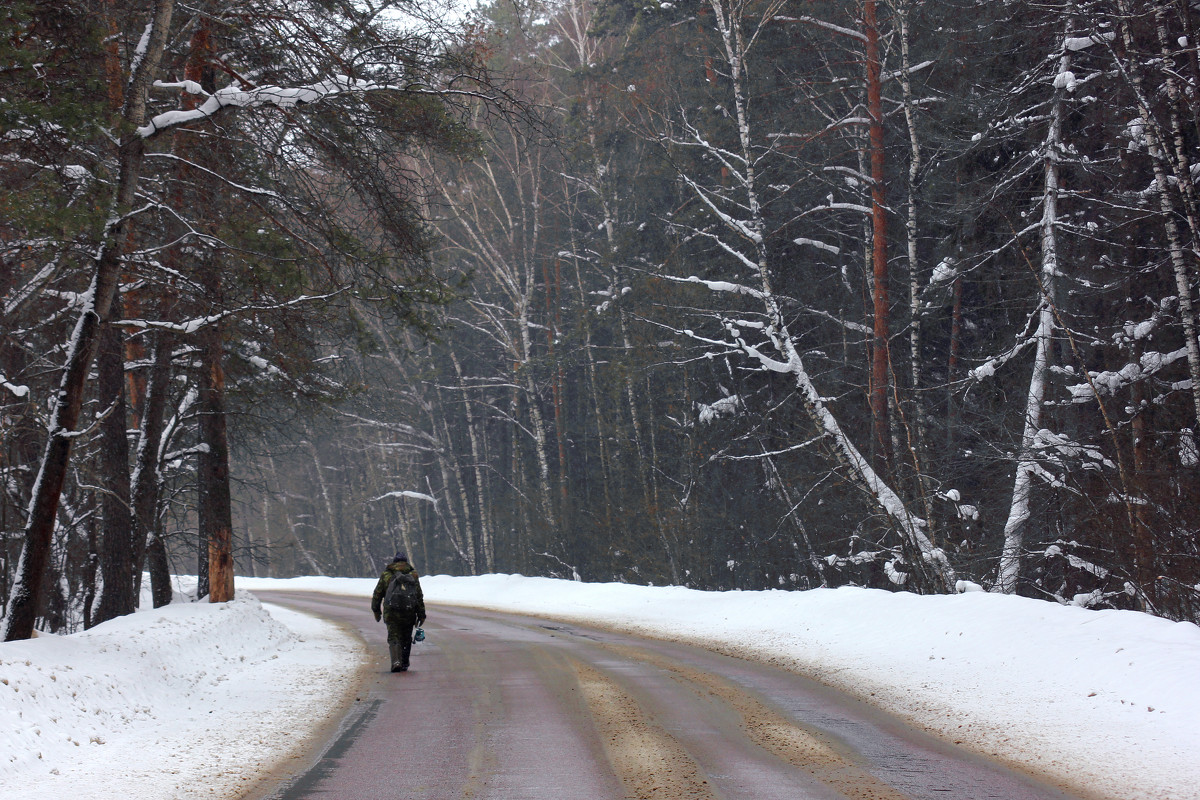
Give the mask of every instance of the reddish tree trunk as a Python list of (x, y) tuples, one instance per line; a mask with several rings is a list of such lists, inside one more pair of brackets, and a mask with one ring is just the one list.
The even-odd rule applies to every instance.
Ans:
[[(205, 565), (210, 602), (226, 602), (234, 598), (231, 496), (229, 482), (229, 459), (225, 410), (225, 378), (223, 368), (223, 325), (215, 321), (199, 332), (200, 368), (198, 399), (200, 442), (204, 448), (198, 459), (198, 514), (201, 560)], [(208, 18), (202, 15), (190, 43), (189, 58), (185, 68), (185, 77), (199, 84), (208, 92), (215, 92), (214, 43)], [(207, 253), (197, 257), (197, 279), (213, 307), (220, 307), (223, 295), (219, 256)], [(202, 215), (213, 213), (212, 202), (203, 177), (196, 176), (197, 191), (195, 197), (197, 209)], [(189, 95), (185, 107), (196, 104), (194, 97)]]
[(889, 328), (889, 306), (886, 221), (884, 179), (884, 147), (879, 36), (875, 0), (864, 0), (863, 17), (866, 39), (866, 72), (868, 111), (870, 119), (869, 141), (872, 184), (872, 221), (873, 327), (870, 403), (873, 425), (874, 468), (883, 474), (891, 458), (890, 433), (888, 411), (889, 368), (890, 360), (888, 348)]
[[(200, 440), (206, 449), (199, 456), (198, 479), (198, 514), (201, 542), (207, 542), (209, 591), (210, 602), (226, 602), (232, 599), (234, 590), (231, 501), (229, 483), (229, 460), (224, 402), (225, 381), (222, 363), (222, 336), (220, 324), (214, 324), (206, 327), (201, 335), (201, 370), (198, 402), (200, 418)], [(215, 279), (215, 267), (205, 271)], [(206, 288), (211, 292), (213, 287), (210, 283)]]

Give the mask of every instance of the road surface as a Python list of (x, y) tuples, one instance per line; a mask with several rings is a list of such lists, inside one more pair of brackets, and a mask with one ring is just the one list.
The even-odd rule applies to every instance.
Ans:
[(365, 689), (339, 730), (331, 733), (309, 770), (275, 776), (258, 795), (265, 800), (596, 800), (635, 798), (670, 800), (1061, 800), (1079, 797), (935, 739), (879, 711), (793, 673), (687, 646), (534, 618), (470, 609), (430, 605), (426, 642), (414, 644), (411, 671), (392, 674), (386, 669), (386, 628), (372, 619), (366, 599), (312, 593), (258, 592), (260, 599), (333, 619), (362, 634), (375, 657)]

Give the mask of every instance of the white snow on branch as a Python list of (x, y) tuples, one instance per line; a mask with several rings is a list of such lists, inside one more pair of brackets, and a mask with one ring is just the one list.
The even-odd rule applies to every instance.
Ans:
[(872, 214), (873, 210), (869, 207), (864, 206), (860, 204), (841, 202), (833, 202), (831, 199), (825, 208), (836, 210), (851, 210), (858, 211), (868, 216)]
[(153, 28), (154, 23), (153, 19), (146, 23), (141, 36), (135, 48), (129, 71), (131, 75), (137, 72), (148, 49)]
[(667, 275), (662, 275), (663, 279), (681, 283), (693, 283), (700, 284), (712, 291), (747, 295), (759, 299), (763, 299), (763, 294), (760, 290), (741, 284), (736, 284), (732, 282), (702, 279), (696, 276), (691, 276), (683, 278)]
[(720, 399), (711, 404), (695, 403), (698, 410), (698, 419), (700, 423), (707, 423), (722, 417), (734, 416), (742, 405), (741, 397), (737, 395), (732, 395)]
[(0, 386), (8, 390), (14, 395), (19, 398), (23, 398), (28, 396), (29, 390), (27, 386), (14, 384), (9, 382), (4, 374), (0, 372)]
[(776, 21), (791, 21), (800, 22), (824, 29), (865, 42), (867, 41), (867, 37), (861, 32), (821, 20), (808, 16), (793, 17), (777, 15), (772, 18)]
[(940, 284), (947, 284), (954, 280), (959, 274), (957, 269), (954, 264), (953, 259), (947, 258), (937, 264), (934, 269), (929, 282), (931, 288)]
[(1064, 49), (1071, 51), (1080, 51), (1095, 44), (1112, 41), (1116, 36), (1115, 32), (1107, 32), (1094, 34), (1084, 37), (1069, 37), (1064, 40)]
[[(331, 97), (348, 94), (361, 94), (378, 91), (430, 91), (422, 85), (402, 86), (348, 77), (343, 75), (330, 78), (307, 86), (287, 87), (270, 85), (246, 89), (230, 85), (212, 94), (195, 109), (167, 111), (154, 116), (147, 124), (137, 129), (139, 135), (146, 139), (164, 130), (209, 118), (227, 107), (255, 108), (269, 106), (285, 109), (316, 103)], [(166, 83), (159, 81), (154, 84), (161, 88), (183, 88), (187, 82)]]
[(791, 240), (796, 244), (809, 246), (829, 252), (836, 255), (840, 254), (841, 251), (839, 247), (816, 240), (802, 237)]
[(749, 223), (736, 219), (718, 208), (710, 198), (705, 190), (685, 175), (684, 180), (702, 202), (706, 204), (715, 215), (729, 226), (748, 239), (756, 244), (762, 244), (762, 235), (752, 227)]
[[(923, 70), (933, 65), (936, 62), (933, 60), (927, 60), (914, 65), (910, 66), (907, 71), (909, 75)], [(906, 72), (903, 68), (881, 74), (881, 80), (886, 81), (902, 75)]]
[(3, 309), (5, 317), (14, 314), (20, 306), (35, 297), (55, 275), (59, 267), (59, 259), (55, 259), (40, 268), (23, 287), (14, 292), (4, 304)]
[(1151, 376), (1188, 355), (1185, 347), (1169, 353), (1149, 351), (1142, 354), (1138, 363), (1128, 363), (1116, 371), (1089, 372), (1090, 382), (1067, 386), (1072, 396), (1072, 402), (1079, 403), (1091, 401), (1097, 391), (1104, 395), (1114, 396), (1124, 387)]
[(1066, 70), (1058, 72), (1053, 81), (1054, 88), (1059, 89), (1064, 89), (1069, 92), (1073, 92), (1077, 86), (1078, 82), (1075, 75), (1072, 71)]
[(1038, 431), (1033, 438), (1032, 449), (1042, 458), (1055, 465), (1065, 469), (1067, 465), (1064, 459), (1077, 460), (1084, 469), (1098, 469), (1103, 466), (1114, 470), (1117, 466), (1096, 447), (1075, 441), (1062, 434), (1058, 434), (1043, 428)]
[(847, 556), (829, 555), (822, 559), (830, 566), (838, 567), (850, 565), (860, 565), (873, 562), (883, 551), (863, 551)]
[(327, 300), (342, 292), (334, 292), (329, 294), (313, 296), (303, 295), (292, 300), (276, 304), (253, 306), (245, 306), (211, 315), (195, 318), (179, 323), (161, 321), (134, 319), (118, 320), (115, 325), (138, 329), (161, 329), (183, 334), (193, 334), (202, 328), (238, 314), (260, 311), (274, 310), (308, 302)]
[(393, 498), (406, 498), (426, 501), (436, 505), (438, 500), (429, 494), (406, 490), (394, 491), (386, 493), (378, 497), (372, 498), (369, 502), (376, 502), (384, 499)]

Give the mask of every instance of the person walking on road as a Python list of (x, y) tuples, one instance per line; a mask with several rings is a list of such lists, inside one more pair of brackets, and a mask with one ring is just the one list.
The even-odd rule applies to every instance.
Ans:
[(424, 626), (426, 615), (422, 592), (417, 573), (410, 563), (405, 552), (398, 552), (383, 572), (373, 593), (371, 606), (377, 623), (382, 618), (387, 627), (391, 672), (402, 672), (408, 669), (414, 627)]

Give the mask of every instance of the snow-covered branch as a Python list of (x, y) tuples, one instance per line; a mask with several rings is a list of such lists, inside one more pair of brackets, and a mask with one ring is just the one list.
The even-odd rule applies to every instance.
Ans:
[(15, 396), (19, 398), (24, 398), (28, 396), (29, 390), (27, 386), (14, 384), (8, 381), (7, 377), (2, 373), (0, 373), (0, 387), (8, 390)]
[(276, 310), (306, 303), (325, 301), (342, 294), (344, 289), (327, 294), (311, 296), (304, 295), (285, 302), (274, 304), (245, 306), (202, 317), (195, 318), (180, 323), (161, 321), (134, 319), (121, 319), (112, 324), (124, 327), (143, 330), (150, 329), (165, 330), (182, 334), (192, 334), (205, 327), (237, 315), (249, 313)]
[(799, 22), (826, 30), (844, 36), (856, 39), (866, 43), (866, 36), (862, 32), (841, 26), (806, 15), (795, 17), (790, 16), (776, 15), (772, 20), (782, 22)]
[(399, 490), (386, 493), (367, 501), (371, 503), (390, 498), (406, 498), (425, 501), (437, 505), (437, 499), (429, 494), (406, 490)]
[[(481, 93), (463, 89), (445, 88), (434, 88), (422, 83), (403, 85), (353, 78), (342, 74), (308, 85), (289, 87), (271, 85), (247, 88), (230, 85), (206, 96), (206, 100), (193, 109), (177, 109), (155, 115), (144, 125), (137, 128), (137, 133), (146, 139), (164, 131), (183, 125), (208, 119), (226, 108), (252, 108), (273, 107), (286, 110), (348, 95), (361, 95), (377, 92), (393, 92), (409, 94), (448, 95), (460, 95), (466, 97), (483, 97)], [(155, 82), (159, 88), (180, 89), (191, 82)]]
[(660, 275), (662, 279), (680, 283), (690, 283), (702, 285), (712, 291), (747, 295), (762, 300), (762, 292), (751, 287), (726, 281), (718, 281), (702, 279), (696, 276), (691, 276), (683, 278), (667, 275)]
[(688, 176), (683, 176), (684, 182), (694, 191), (696, 195), (714, 214), (731, 228), (756, 244), (762, 244), (762, 235), (745, 222), (734, 218), (717, 207), (709, 197), (707, 192)]

